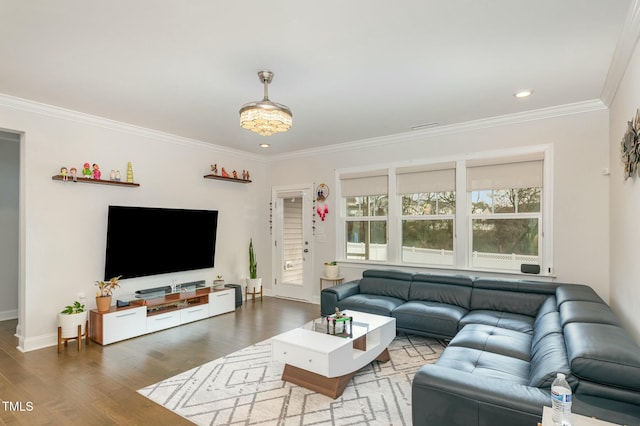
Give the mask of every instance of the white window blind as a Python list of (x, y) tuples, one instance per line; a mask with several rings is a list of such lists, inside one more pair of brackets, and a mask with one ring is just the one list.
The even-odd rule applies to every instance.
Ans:
[(455, 163), (443, 164), (428, 167), (422, 166), (398, 168), (396, 171), (397, 175), (396, 194), (403, 194), (455, 191)]
[(388, 190), (388, 178), (386, 170), (382, 171), (353, 174), (345, 174), (340, 176), (342, 197), (346, 197), (376, 195), (387, 194)]
[(473, 191), (497, 189), (543, 187), (543, 161), (541, 160), (531, 160), (506, 162), (499, 164), (475, 165), (471, 162), (468, 163), (467, 172), (467, 191)]

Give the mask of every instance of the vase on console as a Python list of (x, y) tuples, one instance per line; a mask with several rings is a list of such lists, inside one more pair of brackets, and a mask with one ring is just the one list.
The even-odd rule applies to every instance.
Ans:
[(96, 300), (97, 310), (100, 312), (105, 312), (109, 311), (111, 305), (112, 293), (115, 288), (119, 287), (119, 280), (121, 276), (111, 278), (109, 281), (96, 281), (95, 284), (99, 289), (96, 295)]
[(112, 298), (111, 294), (107, 296), (96, 296), (96, 300), (97, 310), (100, 312), (105, 312), (109, 311), (111, 304)]

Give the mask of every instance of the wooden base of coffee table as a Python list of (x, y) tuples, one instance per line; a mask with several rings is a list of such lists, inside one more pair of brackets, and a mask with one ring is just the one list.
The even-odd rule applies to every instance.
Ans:
[[(332, 378), (326, 377), (310, 371), (287, 364), (286, 363), (284, 369), (281, 380), (290, 382), (310, 390), (320, 393), (329, 397), (335, 399), (341, 396), (349, 382), (355, 375), (357, 371), (338, 377)], [(386, 362), (391, 359), (387, 348), (376, 358), (376, 361)]]

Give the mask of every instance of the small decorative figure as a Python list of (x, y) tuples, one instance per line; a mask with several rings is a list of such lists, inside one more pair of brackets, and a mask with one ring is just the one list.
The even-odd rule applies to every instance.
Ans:
[(83, 177), (86, 178), (90, 179), (92, 178), (92, 174), (89, 163), (84, 163), (82, 173)]
[(247, 169), (246, 175), (246, 179), (249, 180), (250, 180), (250, 175), (248, 170)]
[(222, 167), (221, 172), (221, 176), (224, 177), (230, 177), (228, 173), (225, 169), (226, 168)]
[(115, 181), (116, 179), (116, 173), (114, 169), (111, 169), (110, 174), (110, 179), (111, 181)]
[(329, 213), (328, 207), (328, 204), (323, 204), (325, 205), (318, 205), (316, 209), (317, 214), (318, 214), (322, 221), (326, 221), (325, 220), (326, 215)]
[(61, 167), (60, 172), (62, 176), (62, 180), (65, 181), (69, 180), (68, 179), (68, 171), (67, 167), (63, 167), (65, 166)]
[(77, 168), (73, 167), (70, 168), (70, 173), (74, 182), (77, 182)]
[(246, 177), (246, 171), (247, 170), (243, 169), (242, 174), (242, 179), (244, 180), (248, 179)]
[(120, 182), (121, 180), (121, 174), (119, 170), (116, 170), (115, 175), (115, 181)]
[(92, 166), (93, 168), (93, 179), (100, 180), (101, 178), (101, 172), (98, 165), (95, 162)]
[(127, 167), (127, 182), (132, 183), (134, 182), (132, 165), (131, 162), (128, 162)]
[(211, 167), (212, 174), (216, 176), (218, 175), (218, 173), (217, 162), (216, 164), (212, 164)]
[(233, 170), (232, 174), (234, 179), (238, 179), (238, 175), (236, 170)]

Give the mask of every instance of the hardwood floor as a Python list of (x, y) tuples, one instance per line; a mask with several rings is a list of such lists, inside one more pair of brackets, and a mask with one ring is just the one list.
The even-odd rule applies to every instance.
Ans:
[(17, 320), (0, 321), (0, 423), (10, 425), (78, 424), (91, 425), (125, 424), (130, 425), (179, 425), (191, 423), (138, 394), (136, 390), (291, 329), (320, 315), (320, 305), (266, 297), (262, 302), (247, 301), (234, 312), (106, 346), (101, 346), (92, 342), (78, 353), (74, 340), (59, 355), (55, 346), (25, 353), (18, 351), (15, 333)]

